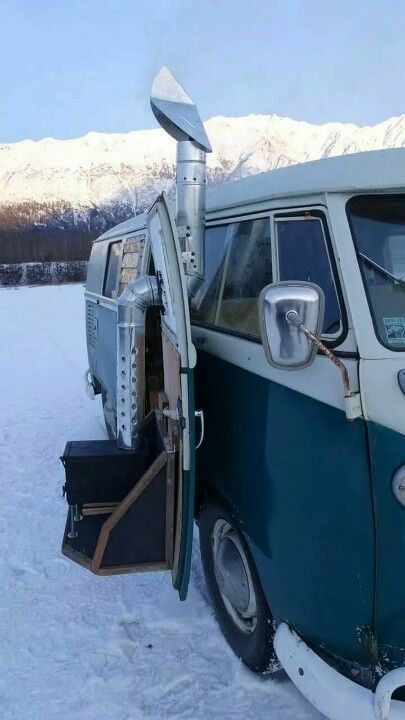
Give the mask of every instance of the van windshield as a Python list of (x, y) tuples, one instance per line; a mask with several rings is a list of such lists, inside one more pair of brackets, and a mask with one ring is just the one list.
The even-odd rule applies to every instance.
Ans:
[(393, 350), (405, 350), (405, 195), (393, 195), (356, 196), (349, 201), (347, 207), (349, 219), (353, 235), (377, 335), (382, 344)]

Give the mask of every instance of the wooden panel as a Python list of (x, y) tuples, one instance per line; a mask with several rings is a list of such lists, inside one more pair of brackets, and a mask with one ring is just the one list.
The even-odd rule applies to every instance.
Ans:
[(100, 569), (110, 534), (115, 527), (159, 472), (163, 468), (167, 461), (167, 453), (163, 450), (134, 487), (103, 524), (91, 563), (91, 571), (97, 574)]
[(176, 409), (177, 407), (178, 401), (181, 396), (180, 375), (180, 357), (178, 351), (170, 342), (164, 333), (162, 333), (163, 366), (164, 368), (164, 388), (170, 409)]
[(138, 266), (139, 254), (137, 253), (127, 253), (124, 257), (123, 256), (121, 268), (135, 268), (135, 270)]
[(95, 503), (93, 504), (88, 504), (83, 506), (82, 513), (83, 517), (94, 515), (111, 514), (117, 507), (119, 503)]
[(120, 295), (124, 288), (129, 284), (135, 281), (139, 275), (138, 269), (141, 263), (142, 255), (143, 255), (146, 236), (144, 235), (140, 235), (124, 242), (123, 246), (120, 279), (118, 294)]
[(127, 285), (135, 281), (137, 277), (136, 269), (130, 268), (129, 269), (123, 268), (121, 272), (121, 277), (119, 289), (119, 295)]
[(107, 568), (101, 568), (95, 573), (99, 576), (107, 576), (120, 574), (124, 574), (144, 572), (168, 570), (169, 569), (166, 563), (151, 563), (129, 567), (117, 566), (116, 567), (112, 566)]

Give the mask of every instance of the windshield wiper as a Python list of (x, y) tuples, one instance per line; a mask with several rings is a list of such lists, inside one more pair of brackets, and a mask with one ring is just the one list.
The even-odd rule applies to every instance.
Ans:
[(405, 285), (405, 279), (396, 276), (380, 265), (367, 256), (360, 252), (358, 254), (362, 259), (365, 262), (371, 267), (381, 274), (389, 279), (393, 282), (401, 285)]

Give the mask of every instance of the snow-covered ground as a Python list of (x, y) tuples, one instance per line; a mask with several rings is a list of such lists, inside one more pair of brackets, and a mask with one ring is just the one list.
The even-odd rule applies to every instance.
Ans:
[(302, 698), (291, 683), (253, 676), (231, 653), (221, 635), (211, 611), (196, 546), (188, 601), (180, 604), (166, 573), (98, 578), (60, 556), (60, 545), (67, 505), (62, 498), (63, 469), (58, 459), (68, 439), (103, 438), (104, 430), (98, 398), (93, 403), (84, 395), (82, 377), (86, 366), (82, 286), (0, 289), (0, 719), (5, 720), (162, 720), (173, 718), (252, 720), (319, 720), (321, 716)]

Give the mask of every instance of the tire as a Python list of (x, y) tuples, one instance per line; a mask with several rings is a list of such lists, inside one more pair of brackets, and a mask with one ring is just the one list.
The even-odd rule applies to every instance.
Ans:
[(102, 389), (101, 393), (103, 410), (105, 425), (108, 437), (112, 440), (116, 438), (116, 431), (117, 421), (116, 416), (113, 411), (110, 405), (108, 392)]
[(207, 586), (216, 617), (225, 638), (235, 654), (255, 673), (276, 672), (280, 667), (273, 648), (275, 625), (263, 591), (253, 559), (243, 535), (236, 527), (229, 513), (217, 501), (209, 500), (202, 505), (199, 518), (200, 551)]

